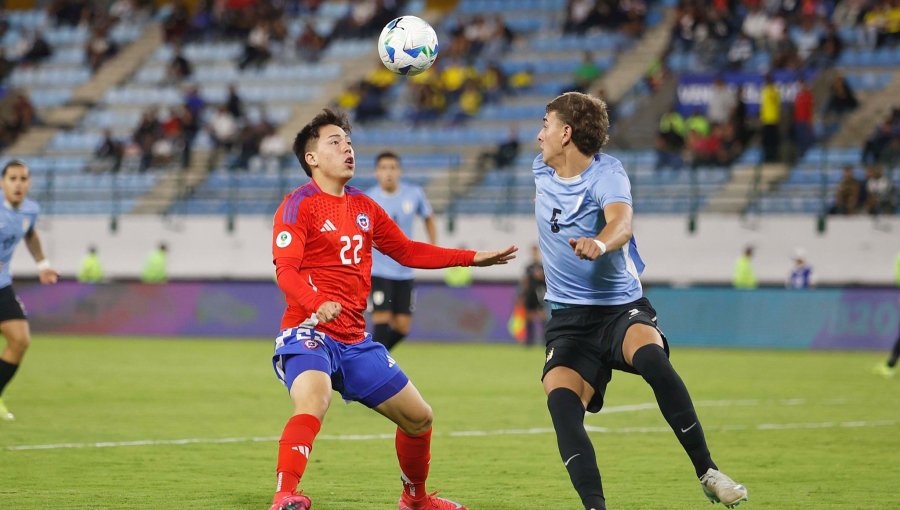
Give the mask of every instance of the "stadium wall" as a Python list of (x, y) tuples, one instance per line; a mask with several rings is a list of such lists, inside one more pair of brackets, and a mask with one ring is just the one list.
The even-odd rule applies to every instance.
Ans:
[[(744, 220), (737, 216), (700, 215), (695, 233), (688, 233), (686, 217), (670, 215), (638, 215), (634, 222), (639, 249), (648, 266), (643, 276), (644, 282), (672, 284), (727, 283), (731, 279), (734, 262), (747, 243), (757, 247), (754, 262), (760, 282), (781, 285), (791, 266), (790, 254), (800, 247), (807, 252), (817, 283), (833, 285), (892, 285), (895, 260), (900, 250), (900, 216), (873, 219), (863, 216), (830, 218), (825, 233), (818, 234), (813, 216), (765, 216)], [(96, 244), (107, 275), (113, 278), (134, 278), (139, 275), (146, 256), (159, 241), (166, 241), (170, 249), (170, 275), (175, 278), (198, 279), (271, 279), (271, 218), (266, 216), (237, 217), (233, 232), (228, 233), (224, 217), (180, 217), (124, 216), (119, 219), (117, 232), (111, 232), (109, 218), (97, 216), (76, 217), (46, 216), (40, 219), (39, 228), (47, 255), (64, 276), (74, 276), (88, 245)], [(508, 281), (519, 278), (530, 257), (528, 247), (536, 241), (536, 227), (532, 216), (493, 217), (495, 216), (458, 216), (452, 234), (441, 228), (438, 241), (445, 246), (492, 250), (516, 243), (522, 250), (519, 259), (506, 266), (474, 269), (476, 280)], [(11, 265), (18, 276), (33, 276), (37, 272), (22, 244)], [(436, 280), (442, 278), (439, 271), (421, 271), (418, 278)], [(423, 239), (422, 224), (417, 224), (416, 238)], [(443, 227), (448, 224), (442, 216), (437, 221)]]
[[(803, 291), (772, 289), (741, 291), (725, 288), (656, 288), (645, 291), (660, 315), (660, 325), (672, 345), (801, 349), (890, 349), (900, 326), (900, 288), (818, 289)], [(272, 282), (178, 282), (162, 285), (123, 283), (88, 285), (67, 281), (51, 287), (31, 283), (17, 286), (17, 292), (27, 307), (33, 330), (42, 334), (192, 336), (273, 338), (277, 334), (284, 305), (281, 293)], [(514, 343), (506, 328), (517, 292), (514, 283), (480, 283), (468, 288), (450, 288), (435, 282), (419, 283), (411, 339), (462, 342)]]

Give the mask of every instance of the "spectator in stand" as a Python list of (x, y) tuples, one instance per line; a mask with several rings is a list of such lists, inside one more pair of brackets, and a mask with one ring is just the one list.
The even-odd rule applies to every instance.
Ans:
[(586, 93), (590, 90), (595, 81), (601, 76), (602, 72), (595, 62), (591, 51), (585, 51), (582, 56), (582, 61), (574, 72), (574, 82), (559, 92), (561, 94), (571, 91)]
[(328, 39), (319, 33), (310, 19), (307, 19), (301, 32), (297, 38), (295, 44), (298, 51), (302, 59), (311, 62), (316, 62), (321, 58), (322, 54), (328, 43)]
[(591, 18), (594, 13), (596, 5), (596, 0), (568, 0), (566, 10), (566, 18), (563, 29), (566, 33), (574, 33), (583, 34), (589, 27), (593, 25), (595, 20)]
[(27, 131), (37, 120), (36, 110), (24, 91), (17, 89), (12, 89), (0, 103), (0, 148), (5, 147), (13, 143), (18, 136)]
[(267, 126), (267, 130), (260, 143), (259, 150), (260, 161), (261, 167), (265, 170), (274, 172), (278, 170), (284, 157), (287, 152), (287, 146), (284, 140), (277, 132), (273, 126)]
[(843, 43), (834, 24), (829, 23), (826, 27), (825, 33), (820, 41), (815, 55), (811, 64), (814, 67), (826, 67), (834, 65), (838, 59), (843, 49)]
[(760, 101), (760, 121), (762, 128), (762, 136), (763, 162), (774, 162), (779, 160), (780, 141), (781, 97), (778, 89), (771, 74), (767, 74), (764, 79), (764, 85), (761, 92)]
[(235, 119), (228, 110), (226, 106), (222, 104), (217, 110), (210, 120), (208, 127), (215, 147), (218, 150), (230, 151), (234, 144), (238, 133), (238, 126)]
[(185, 94), (184, 101), (185, 106), (190, 112), (194, 119), (199, 122), (202, 117), (206, 104), (206, 102), (201, 95), (199, 87), (195, 85), (191, 85), (187, 90)]
[(243, 101), (238, 92), (235, 84), (231, 82), (228, 86), (228, 96), (226, 100), (226, 108), (233, 118), (238, 119), (236, 120), (244, 119), (245, 114)]
[(727, 53), (728, 67), (733, 70), (738, 70), (742, 68), (745, 62), (749, 61), (754, 53), (754, 44), (752, 39), (742, 32), (733, 41)]
[(95, 72), (109, 59), (113, 57), (117, 51), (117, 46), (110, 38), (106, 29), (94, 28), (86, 46), (86, 58), (92, 71)]
[(53, 17), (58, 25), (75, 27), (81, 23), (87, 14), (88, 2), (81, 0), (55, 0), (50, 3), (47, 10), (48, 16)]
[(480, 90), (477, 79), (469, 79), (464, 86), (459, 99), (458, 110), (454, 122), (462, 123), (476, 116), (480, 110), (483, 102), (483, 97)]
[(803, 155), (806, 151), (815, 141), (813, 126), (814, 100), (812, 92), (807, 82), (801, 79), (799, 82), (799, 89), (795, 98), (793, 109), (793, 133), (798, 157)]
[(854, 110), (858, 107), (859, 103), (844, 76), (839, 74), (834, 77), (830, 87), (830, 92), (829, 99), (826, 106), (826, 115), (830, 116), (832, 122), (837, 122), (844, 115)]
[(239, 69), (243, 70), (252, 65), (260, 69), (271, 58), (271, 53), (269, 49), (270, 31), (271, 26), (269, 22), (258, 22), (247, 36), (244, 48), (244, 52), (238, 64)]
[(897, 132), (892, 123), (891, 119), (887, 119), (876, 127), (875, 131), (866, 140), (864, 145), (861, 159), (864, 164), (873, 164), (881, 162), (885, 153), (887, 148), (897, 143)]
[(16, 65), (13, 61), (8, 58), (6, 52), (5, 47), (0, 46), (0, 81), (5, 80), (8, 74), (12, 72)]
[(687, 134), (686, 124), (684, 119), (674, 104), (673, 104), (669, 111), (661, 117), (659, 124), (658, 134), (656, 142), (656, 150), (657, 156), (656, 169), (669, 168), (678, 169), (682, 167), (683, 161), (681, 154), (685, 144), (685, 138)]
[(498, 103), (508, 90), (507, 78), (497, 63), (491, 63), (487, 68), (481, 78), (481, 84), (485, 103)]
[(796, 49), (798, 55), (802, 61), (807, 61), (814, 53), (818, 48), (823, 35), (816, 23), (816, 19), (810, 16), (804, 16), (801, 20), (799, 27), (791, 31), (790, 38)]
[(355, 113), (356, 120), (360, 123), (364, 123), (382, 118), (386, 113), (383, 101), (382, 92), (370, 83), (363, 81), (359, 89), (360, 101), (356, 108)]
[(867, 176), (865, 184), (866, 194), (866, 198), (864, 206), (867, 212), (872, 215), (876, 215), (894, 212), (894, 205), (892, 201), (893, 187), (891, 182), (884, 174), (881, 167), (876, 164), (870, 165), (867, 169)]
[(139, 172), (144, 172), (150, 167), (152, 160), (152, 151), (154, 143), (161, 137), (161, 126), (157, 116), (156, 108), (148, 108), (143, 114), (132, 136), (133, 141), (140, 151), (141, 156), (139, 168)]
[(177, 111), (179, 116), (182, 129), (182, 139), (181, 168), (186, 169), (191, 165), (193, 144), (200, 129), (200, 120), (192, 114), (190, 108), (186, 105), (182, 105)]
[(104, 169), (116, 174), (120, 170), (124, 152), (124, 146), (122, 142), (116, 139), (110, 129), (106, 128), (103, 132), (104, 138), (100, 145), (95, 149), (94, 156), (101, 161), (109, 161), (111, 166)]
[(190, 77), (193, 72), (192, 65), (183, 54), (181, 46), (180, 45), (175, 48), (175, 54), (166, 69), (166, 82), (170, 84), (177, 84)]
[(707, 110), (707, 117), (710, 123), (717, 124), (724, 124), (729, 122), (732, 113), (737, 103), (734, 91), (727, 85), (722, 77), (717, 77), (714, 82), (710, 95)]
[(749, 11), (745, 17), (742, 24), (742, 33), (751, 39), (757, 47), (766, 47), (767, 43), (767, 34), (770, 23), (770, 19), (768, 15), (759, 3), (754, 3), (749, 7)]
[(188, 32), (190, 25), (190, 16), (188, 8), (182, 0), (175, 4), (171, 13), (167, 16), (162, 25), (164, 40), (167, 43), (171, 44), (183, 41)]
[(476, 166), (479, 175), (483, 175), (487, 171), (493, 169), (504, 169), (510, 167), (515, 161), (518, 156), (520, 148), (518, 137), (518, 131), (514, 128), (510, 128), (507, 139), (498, 145), (496, 150), (483, 152), (479, 155)]
[(40, 31), (35, 31), (29, 45), (19, 61), (23, 64), (38, 64), (50, 57), (53, 53), (53, 49)]
[(852, 215), (857, 213), (859, 206), (860, 197), (862, 192), (862, 184), (855, 178), (853, 165), (846, 165), (843, 169), (843, 176), (836, 189), (835, 200), (831, 213), (841, 215)]
[(865, 40), (869, 47), (878, 48), (894, 44), (900, 40), (900, 5), (894, 0), (881, 0), (863, 16)]

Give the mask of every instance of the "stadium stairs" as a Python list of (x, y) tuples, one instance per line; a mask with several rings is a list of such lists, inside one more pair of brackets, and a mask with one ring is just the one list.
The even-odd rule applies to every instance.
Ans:
[(856, 93), (861, 105), (856, 110), (844, 118), (838, 131), (830, 140), (829, 145), (837, 147), (862, 147), (865, 141), (871, 134), (879, 122), (883, 121), (898, 104), (897, 98), (900, 97), (900, 69), (891, 69), (893, 77), (889, 84), (879, 91), (871, 93)]
[(124, 81), (133, 74), (161, 42), (161, 29), (157, 23), (149, 23), (141, 35), (101, 67), (92, 78), (78, 87), (67, 104), (42, 110), (40, 114), (43, 125), (34, 127), (20, 137), (6, 152), (11, 155), (40, 154), (60, 128), (74, 128), (91, 107), (101, 99), (108, 89)]
[(759, 195), (773, 190), (779, 183), (788, 177), (791, 168), (786, 164), (780, 163), (767, 163), (769, 164), (736, 165), (732, 167), (731, 179), (709, 198), (704, 211), (719, 213), (744, 213), (753, 198)]

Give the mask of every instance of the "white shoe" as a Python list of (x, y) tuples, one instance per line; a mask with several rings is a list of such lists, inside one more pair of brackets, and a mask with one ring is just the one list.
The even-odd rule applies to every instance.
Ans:
[(0, 421), (14, 421), (15, 417), (8, 409), (5, 405), (2, 399), (0, 399)]
[(720, 502), (728, 508), (735, 508), (741, 503), (739, 502), (748, 500), (748, 490), (741, 484), (739, 484), (723, 473), (714, 469), (710, 468), (700, 479), (701, 486), (706, 497), (713, 503)]

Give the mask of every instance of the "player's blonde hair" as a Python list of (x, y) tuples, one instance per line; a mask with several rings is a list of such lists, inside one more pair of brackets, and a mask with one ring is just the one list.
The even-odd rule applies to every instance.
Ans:
[(578, 92), (567, 92), (557, 97), (546, 106), (546, 113), (554, 112), (563, 124), (569, 125), (572, 129), (572, 141), (581, 153), (587, 155), (592, 155), (598, 152), (605, 146), (609, 139), (609, 120), (607, 106), (603, 100), (590, 95)]

